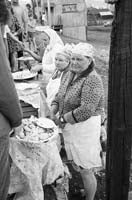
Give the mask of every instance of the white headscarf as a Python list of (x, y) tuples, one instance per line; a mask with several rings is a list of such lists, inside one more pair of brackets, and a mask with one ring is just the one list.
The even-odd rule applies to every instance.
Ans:
[(91, 44), (87, 43), (77, 43), (79, 44), (75, 45), (72, 51), (72, 53), (79, 54), (84, 56), (91, 57), (94, 62), (94, 52), (95, 52), (94, 48)]
[(50, 40), (50, 42), (48, 46), (47, 47), (48, 49), (52, 49), (56, 44), (59, 44), (63, 46), (64, 45), (63, 42), (59, 36), (56, 32), (57, 31), (55, 31), (49, 27), (48, 26), (44, 27), (46, 26), (37, 26), (35, 29), (36, 32), (44, 32), (49, 36)]
[(47, 79), (48, 82), (49, 78), (53, 72), (54, 72), (56, 67), (55, 64), (55, 56), (56, 54), (64, 45), (61, 39), (58, 34), (54, 30), (49, 27), (42, 26), (38, 26), (35, 28), (36, 34), (37, 32), (42, 33), (42, 32), (48, 35), (50, 39), (49, 43), (46, 48), (42, 59), (43, 75), (45, 80)]

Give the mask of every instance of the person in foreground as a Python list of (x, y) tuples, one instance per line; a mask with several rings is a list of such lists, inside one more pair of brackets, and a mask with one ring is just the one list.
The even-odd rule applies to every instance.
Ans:
[[(94, 174), (95, 170), (100, 169), (101, 165), (100, 150), (101, 152), (100, 137), (101, 123), (101, 119), (103, 120), (104, 115), (104, 111), (103, 107), (104, 103), (104, 93), (103, 84), (101, 78), (95, 70), (94, 65), (95, 65), (93, 56), (94, 52), (92, 45), (85, 43), (79, 43), (72, 49), (71, 65), (68, 72), (63, 77), (59, 90), (56, 96), (51, 105), (51, 118), (58, 125), (62, 128), (62, 133), (64, 138), (64, 142), (67, 155), (67, 158), (72, 161), (73, 166), (76, 170), (80, 172), (84, 185), (86, 200), (93, 200), (96, 192), (97, 182)], [(59, 118), (55, 115), (59, 112)]]
[(15, 133), (18, 134), (21, 130), (22, 113), (21, 111), (19, 102), (12, 77), (10, 70), (8, 59), (6, 54), (6, 50), (4, 44), (1, 31), (1, 27), (5, 22), (8, 15), (8, 13), (4, 0), (0, 1), (0, 7), (2, 6), (3, 10), (0, 13), (0, 65), (0, 199), (2, 200), (6, 200), (8, 193), (9, 184), (10, 180), (10, 175), (9, 154), (9, 134), (12, 129), (14, 129)]

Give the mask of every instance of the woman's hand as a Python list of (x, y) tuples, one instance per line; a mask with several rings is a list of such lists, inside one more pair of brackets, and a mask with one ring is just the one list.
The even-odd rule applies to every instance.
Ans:
[(58, 118), (57, 117), (55, 114), (51, 113), (50, 115), (50, 119), (53, 120), (56, 125), (60, 127), (58, 128), (64, 129), (64, 128), (66, 124), (67, 123), (61, 123), (60, 119)]
[(26, 48), (23, 48), (23, 52), (24, 51), (29, 53), (30, 50)]
[(14, 128), (14, 134), (19, 136), (19, 134), (20, 136), (23, 130), (22, 125), (19, 126)]
[(32, 67), (30, 71), (35, 73), (41, 70), (42, 70), (42, 66), (40, 65), (36, 65)]

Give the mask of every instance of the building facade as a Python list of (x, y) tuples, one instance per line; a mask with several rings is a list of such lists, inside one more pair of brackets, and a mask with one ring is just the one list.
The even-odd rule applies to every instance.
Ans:
[[(87, 17), (87, 10), (85, 0), (50, 0), (51, 14), (51, 25), (58, 25), (62, 24), (63, 26), (63, 33), (65, 36), (69, 36), (74, 38), (82, 40), (86, 40), (86, 35)], [(45, 0), (44, 4), (45, 10), (46, 8), (46, 13), (48, 13), (47, 10), (47, 0)]]

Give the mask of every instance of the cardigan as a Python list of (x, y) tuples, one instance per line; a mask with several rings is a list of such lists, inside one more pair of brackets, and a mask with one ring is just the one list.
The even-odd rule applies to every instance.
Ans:
[(72, 72), (67, 72), (63, 77), (62, 82), (61, 80), (61, 85), (57, 94), (55, 98), (52, 103), (52, 105), (56, 105), (57, 108), (58, 106), (59, 115), (61, 116), (63, 115), (66, 121), (69, 123), (73, 124), (79, 122), (84, 121), (93, 116), (101, 115), (103, 120), (104, 116), (104, 91), (103, 84), (101, 78), (94, 69), (91, 73), (87, 70), (84, 72), (79, 76), (75, 79), (74, 80), (75, 74)]

